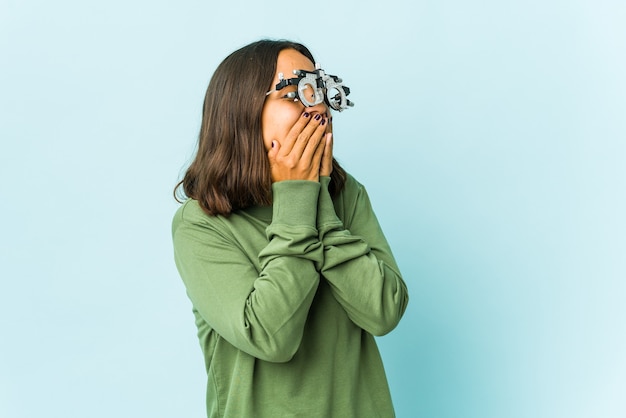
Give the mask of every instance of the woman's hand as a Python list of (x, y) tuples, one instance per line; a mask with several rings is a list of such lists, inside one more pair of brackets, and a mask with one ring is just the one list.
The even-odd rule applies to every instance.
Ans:
[[(305, 111), (291, 129), (282, 144), (277, 141), (272, 141), (272, 147), (268, 153), (271, 171), (272, 182), (288, 180), (302, 180), (319, 181), (319, 176), (324, 175), (321, 170), (322, 156), (327, 154), (327, 135), (325, 135), (327, 118), (320, 114), (310, 114)], [(332, 171), (332, 143), (331, 145), (330, 155)]]
[(324, 149), (321, 160), (320, 167), (320, 176), (330, 176), (332, 172), (333, 166), (332, 164), (333, 160), (332, 150), (333, 148), (333, 136), (332, 132), (327, 132), (324, 137)]

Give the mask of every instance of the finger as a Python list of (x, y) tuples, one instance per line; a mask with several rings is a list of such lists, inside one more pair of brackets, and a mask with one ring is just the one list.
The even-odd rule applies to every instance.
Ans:
[(283, 142), (282, 147), (282, 153), (285, 155), (289, 154), (293, 148), (299, 136), (303, 131), (308, 124), (314, 119), (311, 114), (305, 111), (301, 115), (296, 122), (291, 128)]
[(271, 147), (268, 152), (268, 157), (271, 163), (275, 162), (276, 156), (281, 147), (279, 142), (274, 140), (271, 144)]
[[(321, 139), (316, 149), (311, 161), (311, 165), (314, 170), (316, 170), (317, 173), (321, 173), (321, 166), (326, 145), (325, 146), (326, 141)], [(323, 138), (327, 137), (326, 136), (325, 134)]]
[[(326, 121), (323, 117), (317, 126), (310, 135), (306, 142), (298, 142), (294, 147), (294, 151), (298, 146), (303, 146), (302, 154), (300, 159), (310, 161), (313, 157), (319, 147), (323, 142), (324, 133), (326, 128)], [(305, 131), (311, 130), (308, 125)]]
[[(325, 122), (321, 115), (317, 114), (315, 116), (311, 115), (311, 120), (298, 135), (297, 138), (288, 154), (295, 159), (301, 159), (310, 141), (321, 126), (325, 125)], [(313, 146), (314, 149), (320, 139), (318, 137)], [(287, 153), (283, 151), (283, 155), (287, 155)], [(309, 159), (310, 157), (312, 154), (309, 155)]]
[(324, 151), (322, 157), (320, 168), (320, 176), (329, 176), (332, 172), (332, 165), (333, 157), (332, 153), (333, 145), (333, 134), (328, 132), (325, 136), (324, 147)]
[(272, 182), (275, 182), (280, 175), (280, 164), (277, 164), (276, 161), (277, 155), (281, 147), (279, 142), (274, 140), (271, 144), (271, 147), (268, 152), (268, 157), (270, 169), (270, 173)]

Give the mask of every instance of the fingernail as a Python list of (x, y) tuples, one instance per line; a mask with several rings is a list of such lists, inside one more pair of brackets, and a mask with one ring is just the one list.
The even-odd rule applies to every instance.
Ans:
[(326, 121), (326, 119), (323, 119), (320, 124), (320, 125), (324, 125)]
[(306, 118), (308, 118), (310, 116), (308, 112), (304, 112), (303, 116)]
[(314, 118), (315, 120), (319, 120), (321, 117), (321, 115), (317, 114), (316, 115)]

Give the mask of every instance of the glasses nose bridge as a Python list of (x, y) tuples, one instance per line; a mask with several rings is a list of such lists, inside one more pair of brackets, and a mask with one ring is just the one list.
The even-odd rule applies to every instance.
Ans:
[(323, 114), (321, 115), (328, 113), (329, 110), (327, 105), (326, 105), (325, 101), (321, 101), (321, 102), (309, 107), (305, 107), (309, 113), (315, 114), (316, 113)]
[(310, 113), (318, 113), (323, 114), (328, 111), (328, 107), (325, 101), (325, 93), (323, 89), (316, 86), (309, 86), (309, 88), (313, 87), (312, 91), (309, 89), (301, 91), (301, 94), (305, 94), (307, 96), (306, 99), (310, 103), (316, 103), (311, 106), (306, 106)]

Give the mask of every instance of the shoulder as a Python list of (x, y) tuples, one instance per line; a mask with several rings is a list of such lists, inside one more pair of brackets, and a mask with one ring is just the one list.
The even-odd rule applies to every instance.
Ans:
[(173, 223), (176, 224), (183, 222), (189, 222), (196, 223), (206, 221), (208, 215), (203, 212), (199, 205), (197, 201), (193, 199), (188, 199), (182, 204), (174, 214)]
[(180, 253), (191, 251), (200, 257), (206, 257), (208, 253), (208, 248), (215, 249), (223, 249), (225, 245), (229, 247), (237, 242), (230, 225), (231, 219), (220, 215), (213, 216), (206, 214), (195, 199), (187, 199), (178, 209), (175, 213), (172, 221), (171, 230), (172, 239), (175, 252)]
[(184, 226), (189, 227), (198, 228), (219, 229), (219, 227), (223, 222), (221, 215), (211, 216), (204, 212), (196, 199), (188, 199), (180, 206), (173, 216), (172, 225), (172, 233), (175, 233), (177, 229)]
[(343, 188), (339, 194), (339, 198), (345, 202), (345, 203), (350, 202), (357, 200), (359, 196), (365, 191), (365, 187), (352, 175), (346, 171), (346, 180)]
[(358, 212), (363, 210), (363, 203), (367, 201), (367, 194), (364, 186), (353, 176), (350, 173), (346, 172), (346, 180), (343, 188), (337, 196), (333, 198), (334, 207), (339, 218), (343, 221), (345, 226), (349, 229), (356, 214)]

